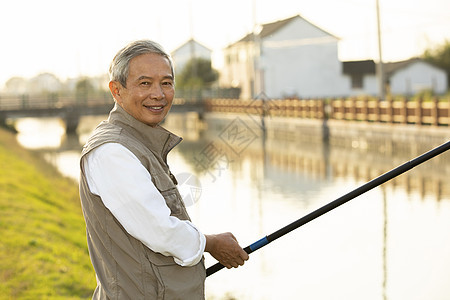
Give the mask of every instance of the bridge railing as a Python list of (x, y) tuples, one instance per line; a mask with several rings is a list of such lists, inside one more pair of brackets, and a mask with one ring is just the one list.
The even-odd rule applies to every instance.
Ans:
[[(89, 95), (67, 96), (50, 95), (44, 96), (31, 96), (27, 95), (15, 96), (0, 96), (0, 111), (8, 112), (6, 111), (28, 110), (53, 109), (57, 109), (71, 107), (91, 107), (108, 105), (113, 103), (112, 96), (108, 94), (100, 95)], [(176, 97), (173, 102), (173, 106), (202, 106), (204, 102), (202, 98), (184, 98)]]
[(106, 95), (98, 95), (88, 96), (84, 95), (72, 96), (60, 96), (52, 94), (44, 96), (31, 96), (27, 95), (15, 96), (0, 96), (0, 111), (6, 111), (26, 109), (32, 110), (33, 109), (47, 109), (80, 106), (98, 106), (113, 103), (111, 96)]

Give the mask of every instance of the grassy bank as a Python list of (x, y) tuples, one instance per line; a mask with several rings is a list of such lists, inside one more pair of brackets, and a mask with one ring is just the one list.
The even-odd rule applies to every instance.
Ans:
[(16, 143), (14, 135), (0, 128), (0, 276), (0, 299), (86, 299), (90, 297), (95, 286), (95, 277), (88, 255), (85, 234), (85, 226), (79, 202), (77, 184), (59, 175), (55, 169), (35, 154), (23, 149)]

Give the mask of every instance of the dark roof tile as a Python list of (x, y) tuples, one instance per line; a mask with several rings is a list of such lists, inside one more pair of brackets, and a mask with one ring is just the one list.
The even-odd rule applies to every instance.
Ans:
[(361, 74), (359, 75), (368, 74), (375, 74), (376, 70), (376, 66), (373, 60), (364, 60), (362, 61), (349, 61), (343, 62), (343, 73), (346, 74), (352, 75)]
[[(262, 24), (262, 29), (259, 35), (260, 38), (264, 38), (269, 36), (273, 34), (288, 24), (292, 21), (298, 18), (306, 20), (306, 21), (319, 29), (325, 33), (329, 35), (334, 37), (335, 36), (331, 34), (310, 22), (305, 19), (299, 15), (295, 15), (295, 16), (285, 19), (277, 21), (270, 23)], [(242, 42), (249, 42), (254, 41), (254, 34), (253, 32), (248, 34), (241, 39), (234, 43), (228, 46), (229, 47), (233, 46), (235, 44)]]

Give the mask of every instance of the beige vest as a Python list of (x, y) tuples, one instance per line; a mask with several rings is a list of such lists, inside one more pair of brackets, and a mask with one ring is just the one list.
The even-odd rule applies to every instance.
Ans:
[[(101, 198), (91, 193), (88, 187), (83, 167), (81, 165), (80, 190), (80, 195), (84, 217), (86, 222), (87, 238), (89, 252), (97, 277), (97, 286), (92, 299), (204, 299), (204, 283), (206, 274), (203, 260), (193, 267), (181, 267), (175, 263), (173, 257), (168, 257), (154, 252), (129, 234), (104, 205)], [(153, 183), (164, 197), (172, 215), (182, 220), (189, 220), (184, 204), (176, 187), (176, 179), (171, 173), (166, 162), (168, 152), (182, 140), (161, 127), (150, 127), (136, 120), (116, 104), (107, 121), (102, 122), (96, 129), (85, 145), (82, 152), (82, 158), (93, 149), (105, 143), (111, 142), (120, 143), (131, 151), (141, 162), (150, 173)]]

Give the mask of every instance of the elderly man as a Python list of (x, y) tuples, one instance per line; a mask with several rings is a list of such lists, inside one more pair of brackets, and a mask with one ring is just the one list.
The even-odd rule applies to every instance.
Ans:
[(169, 112), (174, 96), (174, 71), (171, 59), (158, 43), (146, 40), (131, 43), (117, 53), (110, 66), (110, 91), (115, 100), (115, 105), (108, 118), (97, 127), (83, 149), (81, 159), (80, 195), (87, 231), (87, 239), (90, 256), (97, 276), (97, 285), (93, 299), (204, 299), (205, 270), (202, 253), (208, 252), (227, 268), (242, 266), (249, 257), (230, 232), (205, 236), (191, 223), (180, 195), (176, 187), (177, 183), (167, 164), (167, 154), (182, 140), (158, 125)]

